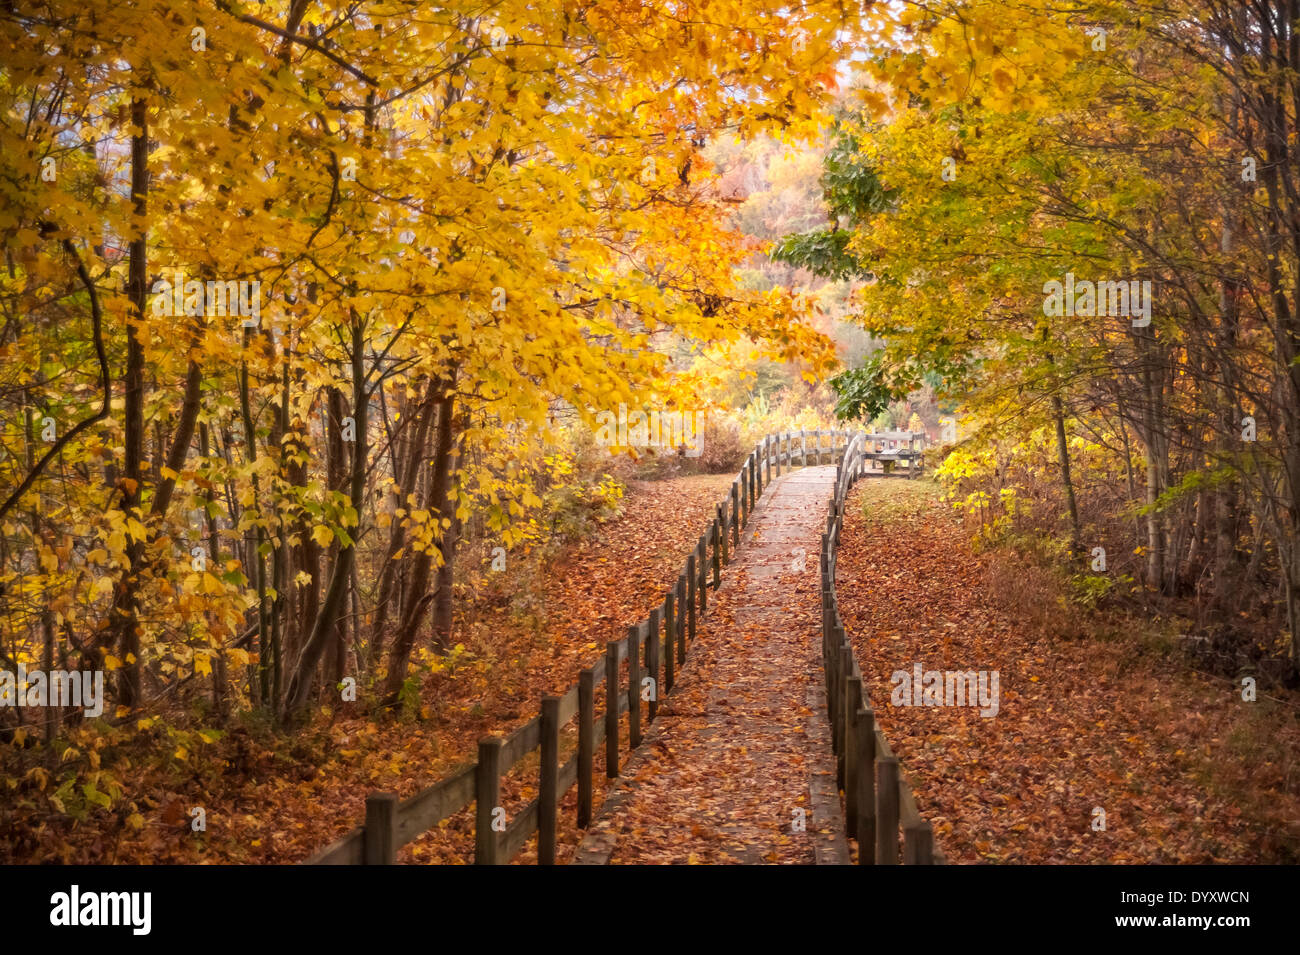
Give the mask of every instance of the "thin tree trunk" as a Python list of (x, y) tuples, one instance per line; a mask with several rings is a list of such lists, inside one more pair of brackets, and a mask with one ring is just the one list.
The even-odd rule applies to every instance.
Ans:
[[(419, 403), (407, 406), (407, 413), (414, 416), (414, 427), (406, 426), (401, 461), (401, 473), (395, 476), (397, 481), (395, 492), (397, 504), (410, 512), (406, 498), (415, 492), (420, 465), (426, 460), (426, 446), (429, 431), (437, 412), (436, 385), (429, 383), (424, 397)], [(385, 630), (390, 608), (395, 604), (402, 567), (395, 556), (406, 546), (405, 520), (393, 519), (389, 545), (378, 574), (380, 587), (371, 628), (369, 655), (372, 666), (378, 662), (385, 642)]]
[(1065, 423), (1064, 405), (1059, 395), (1055, 394), (1051, 397), (1057, 442), (1058, 457), (1070, 524), (1070, 545), (1072, 557), (1077, 557), (1081, 551), (1081, 533), (1075, 491), (1072, 483), (1071, 466)]
[[(317, 668), (331, 637), (336, 637), (336, 630), (343, 608), (355, 554), (356, 530), (354, 527), (349, 542), (340, 546), (320, 613), (293, 672), (285, 698), (285, 716), (291, 717), (301, 712), (309, 700)], [(368, 402), (364, 364), (364, 323), (354, 311), (352, 330), (353, 413), (356, 430), (350, 482), (350, 504), (359, 515), (362, 511), (366, 477), (367, 446), (367, 412)]]
[[(428, 506), (439, 522), (445, 519), (452, 520), (452, 526), (443, 530), (439, 547), (444, 565), (454, 559), (452, 537), (455, 521), (449, 505), (452, 455), (456, 435), (454, 378), (450, 377), (439, 385), (440, 395), (436, 401), (438, 419), (434, 452), (434, 467), (426, 491)], [(429, 588), (433, 556), (427, 552), (421, 552), (413, 559), (406, 607), (390, 653), (382, 698), (385, 706), (394, 706), (399, 699), (415, 638), (426, 610), (435, 597)]]
[[(140, 338), (144, 325), (147, 300), (147, 256), (148, 130), (147, 103), (138, 97), (132, 101), (131, 118), (137, 132), (131, 140), (133, 212), (140, 230), (129, 243), (128, 293), (133, 319), (126, 328), (127, 354), (124, 381), (124, 455), (122, 477), (119, 485), (122, 489), (122, 511), (139, 519), (142, 496), (142, 468), (144, 457), (144, 350)], [(138, 609), (140, 581), (144, 560), (145, 542), (132, 536), (126, 551), (126, 567), (116, 589), (111, 618), (122, 662), (118, 686), (120, 704), (133, 709), (141, 703), (141, 648)]]
[[(224, 721), (226, 717), (227, 681), (225, 646), (219, 645), (214, 648), (214, 662), (212, 675), (213, 687), (213, 701), (219, 720)], [(219, 537), (214, 509), (215, 501), (215, 491), (210, 483), (205, 493), (206, 506), (205, 513), (209, 559), (215, 573), (220, 565)], [(205, 461), (209, 458), (210, 450), (209, 430), (206, 424), (199, 424), (199, 446), (200, 454)]]

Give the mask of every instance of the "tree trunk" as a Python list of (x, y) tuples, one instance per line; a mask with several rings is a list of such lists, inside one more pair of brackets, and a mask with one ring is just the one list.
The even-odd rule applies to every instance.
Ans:
[[(129, 243), (128, 294), (133, 318), (126, 327), (127, 351), (124, 381), (124, 456), (121, 482), (123, 511), (137, 519), (144, 517), (140, 514), (144, 431), (144, 352), (140, 337), (144, 326), (147, 303), (147, 258), (148, 128), (147, 106), (144, 99), (132, 100), (131, 117), (137, 132), (131, 139), (133, 211), (140, 230)], [(140, 581), (145, 555), (145, 542), (132, 536), (126, 551), (127, 565), (116, 589), (111, 618), (122, 664), (118, 679), (119, 703), (133, 709), (142, 702), (140, 625), (137, 619)]]
[[(449, 520), (451, 525), (443, 529), (439, 548), (443, 566), (449, 565), (454, 558), (455, 523), (450, 493), (453, 450), (457, 434), (455, 414), (454, 377), (450, 377), (439, 384), (438, 389), (441, 393), (436, 402), (438, 418), (434, 454), (434, 468), (426, 491), (429, 507), (438, 521)], [(413, 559), (408, 596), (401, 623), (393, 643), (382, 697), (385, 707), (397, 704), (405, 679), (410, 653), (425, 612), (436, 595), (428, 590), (433, 557), (429, 552), (421, 552)]]
[(1081, 533), (1075, 492), (1072, 481), (1070, 457), (1066, 432), (1064, 406), (1059, 394), (1053, 394), (1052, 403), (1057, 443), (1058, 456), (1070, 525), (1070, 548), (1072, 557), (1077, 557), (1081, 551)]
[[(332, 569), (329, 585), (318, 616), (292, 674), (285, 697), (285, 717), (290, 718), (300, 713), (309, 701), (317, 667), (331, 639), (338, 640), (338, 629), (350, 580), (358, 528), (352, 528), (349, 542), (340, 546)], [(356, 432), (352, 459), (349, 494), (352, 507), (360, 516), (364, 503), (363, 499), (366, 481), (368, 400), (364, 364), (364, 322), (354, 311), (352, 331), (353, 414)]]
[[(397, 484), (395, 491), (397, 505), (411, 511), (407, 498), (416, 492), (419, 469), (426, 459), (426, 445), (430, 428), (436, 414), (437, 404), (436, 385), (428, 383), (423, 400), (407, 406), (406, 411), (412, 419), (404, 428), (403, 453), (398, 458), (402, 470), (395, 477)], [(395, 518), (392, 523), (388, 548), (378, 574), (380, 587), (375, 608), (368, 653), (372, 664), (376, 664), (380, 658), (386, 637), (385, 630), (390, 608), (397, 605), (399, 577), (403, 569), (396, 556), (407, 544), (405, 521)]]

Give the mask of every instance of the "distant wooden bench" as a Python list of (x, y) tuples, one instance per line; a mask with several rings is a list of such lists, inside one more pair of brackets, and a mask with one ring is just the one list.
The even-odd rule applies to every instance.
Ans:
[(897, 470), (897, 465), (901, 463), (906, 466), (907, 477), (911, 478), (923, 470), (925, 448), (929, 440), (924, 432), (885, 432), (864, 434), (855, 456), (861, 461), (870, 463), (857, 476), (862, 477), (887, 475)]

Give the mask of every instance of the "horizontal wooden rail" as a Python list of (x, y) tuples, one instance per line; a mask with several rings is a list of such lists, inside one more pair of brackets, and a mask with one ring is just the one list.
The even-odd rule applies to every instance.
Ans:
[[(373, 793), (367, 799), (367, 820), (305, 863), (323, 865), (394, 864), (399, 849), (472, 803), (476, 805), (475, 862), (486, 865), (510, 862), (536, 833), (540, 865), (555, 861), (557, 805), (576, 784), (578, 791), (576, 825), (585, 829), (593, 818), (592, 792), (599, 748), (604, 743), (606, 776), (619, 774), (620, 719), (627, 714), (629, 750), (641, 743), (642, 718), (651, 723), (658, 714), (660, 698), (670, 691), (709, 605), (709, 591), (720, 588), (722, 569), (733, 561), (760, 498), (783, 467), (830, 463), (847, 452), (854, 437), (849, 431), (802, 431), (768, 435), (748, 456), (663, 601), (619, 640), (609, 641), (604, 658), (580, 672), (578, 682), (560, 697), (543, 700), (541, 713), (505, 736), (480, 739), (478, 759), (400, 803), (391, 794)], [(538, 751), (538, 795), (509, 817), (500, 801), (500, 780)], [(602, 713), (597, 711), (596, 692), (603, 684), (608, 688)], [(572, 749), (567, 755), (560, 753), (566, 738)]]

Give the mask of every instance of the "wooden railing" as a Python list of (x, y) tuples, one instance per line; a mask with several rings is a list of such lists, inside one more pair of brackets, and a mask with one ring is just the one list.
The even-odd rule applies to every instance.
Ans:
[(901, 826), (904, 864), (945, 864), (946, 860), (933, 843), (931, 825), (920, 817), (911, 788), (877, 723), (864, 687), (861, 670), (840, 616), (835, 587), (836, 561), (847, 493), (864, 474), (866, 434), (860, 432), (849, 439), (837, 468), (835, 487), (820, 550), (823, 644), (828, 714), (832, 728), (832, 741), (837, 760), (837, 781), (845, 796), (845, 817), (848, 836), (857, 840), (859, 864), (899, 864), (899, 829)]
[[(555, 863), (559, 801), (577, 784), (576, 826), (586, 829), (593, 817), (593, 774), (597, 749), (604, 742), (605, 776), (619, 776), (622, 717), (626, 713), (629, 749), (636, 749), (642, 741), (642, 701), (645, 694), (647, 723), (656, 719), (660, 698), (673, 690), (676, 668), (685, 662), (687, 648), (695, 639), (698, 621), (708, 612), (708, 589), (721, 586), (721, 569), (732, 561), (741, 541), (741, 529), (749, 523), (757, 500), (783, 466), (831, 463), (846, 450), (851, 437), (847, 431), (803, 431), (766, 436), (751, 452), (687, 559), (675, 585), (646, 619), (629, 628), (624, 638), (607, 642), (604, 659), (579, 672), (578, 683), (561, 696), (543, 697), (540, 714), (505, 737), (480, 738), (476, 760), (404, 801), (389, 793), (373, 793), (366, 798), (365, 822), (306, 862), (321, 865), (394, 864), (400, 848), (475, 802), (475, 863), (500, 865), (513, 859), (536, 832), (538, 864)], [(508, 819), (500, 801), (501, 778), (538, 750), (538, 795)], [(602, 717), (597, 719), (596, 690), (607, 686)], [(567, 743), (572, 754), (561, 764), (562, 743)]]

